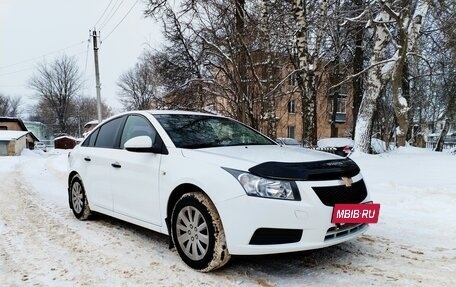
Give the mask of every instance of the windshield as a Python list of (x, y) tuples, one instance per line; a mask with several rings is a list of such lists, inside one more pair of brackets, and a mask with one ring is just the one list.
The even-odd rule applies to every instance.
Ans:
[(228, 118), (215, 117), (203, 115), (173, 114), (166, 114), (164, 115), (153, 115), (159, 122), (168, 134), (176, 147), (193, 149), (202, 148), (227, 146), (248, 145), (275, 145), (275, 143), (256, 131), (246, 126)]

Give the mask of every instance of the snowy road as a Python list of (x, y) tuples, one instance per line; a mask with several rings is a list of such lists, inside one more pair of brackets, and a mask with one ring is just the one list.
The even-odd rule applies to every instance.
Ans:
[[(433, 164), (443, 164), (447, 168), (437, 171), (423, 172), (430, 178), (410, 180), (409, 173), (398, 170), (416, 170), (421, 155), (398, 153), (382, 157), (362, 156), (357, 159), (370, 185), (375, 201), (382, 204), (380, 222), (372, 227), (363, 237), (340, 245), (320, 250), (272, 256), (236, 257), (223, 269), (209, 274), (202, 274), (185, 267), (174, 250), (168, 250), (168, 237), (104, 216), (98, 216), (88, 222), (77, 221), (68, 207), (66, 189), (65, 153), (55, 151), (47, 154), (28, 152), (20, 157), (0, 158), (0, 286), (309, 286), (451, 286), (456, 282), (456, 190), (456, 156), (431, 155), (425, 154), (426, 160), (423, 166), (431, 169)], [(400, 169), (394, 166), (399, 163), (404, 166)]]

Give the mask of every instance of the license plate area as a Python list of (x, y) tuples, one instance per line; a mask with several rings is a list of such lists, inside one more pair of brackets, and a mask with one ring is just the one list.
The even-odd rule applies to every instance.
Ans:
[(347, 223), (377, 223), (379, 215), (380, 208), (380, 204), (374, 203), (364, 203), (360, 204), (335, 204), (333, 210), (331, 222), (334, 223), (344, 224)]

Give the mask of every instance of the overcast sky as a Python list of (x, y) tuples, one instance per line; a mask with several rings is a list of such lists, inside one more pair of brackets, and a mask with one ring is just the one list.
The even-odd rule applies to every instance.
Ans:
[(26, 108), (37, 101), (33, 91), (26, 85), (35, 71), (38, 63), (49, 62), (62, 55), (75, 56), (78, 61), (79, 68), (85, 80), (84, 95), (96, 97), (93, 51), (92, 43), (88, 46), (89, 32), (98, 20), (97, 30), (101, 30), (101, 43), (99, 51), (100, 74), (102, 87), (101, 96), (109, 105), (116, 109), (120, 109), (120, 104), (118, 100), (116, 82), (121, 74), (134, 66), (138, 57), (147, 46), (159, 47), (163, 38), (160, 31), (160, 24), (149, 18), (144, 18), (143, 11), (145, 7), (144, 0), (34, 0), (0, 0), (0, 93), (13, 96), (22, 96), (22, 100)]

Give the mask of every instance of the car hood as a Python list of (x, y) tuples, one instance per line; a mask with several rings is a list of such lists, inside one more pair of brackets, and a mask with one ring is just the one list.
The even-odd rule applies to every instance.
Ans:
[(251, 145), (249, 146), (242, 146), (220, 147), (197, 149), (182, 149), (183, 156), (189, 158), (217, 165), (223, 167), (245, 170), (245, 171), (259, 164), (267, 162), (298, 163), (301, 162), (311, 162), (328, 160), (341, 159), (341, 157), (331, 154), (302, 148), (288, 147), (276, 145), (261, 145), (255, 146)]

